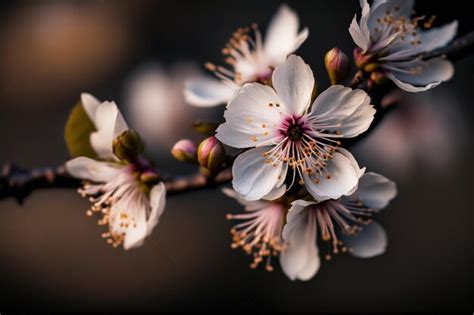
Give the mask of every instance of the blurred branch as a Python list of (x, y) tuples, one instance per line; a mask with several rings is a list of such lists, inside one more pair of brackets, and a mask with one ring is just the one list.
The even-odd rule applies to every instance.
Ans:
[[(18, 167), (13, 164), (5, 164), (0, 175), (0, 201), (13, 196), (21, 205), (25, 198), (31, 194), (34, 190), (49, 188), (77, 188), (81, 186), (81, 181), (70, 176), (66, 171), (64, 166), (40, 168), (30, 170)], [(171, 177), (164, 180), (168, 195), (171, 195), (213, 187), (216, 187), (231, 182), (232, 178), (231, 168), (227, 167), (215, 176), (207, 176), (202, 173), (198, 173), (187, 176), (177, 177)], [(447, 46), (429, 53), (423, 56), (424, 59), (429, 59), (441, 56), (445, 56), (453, 61), (457, 61), (474, 53), (474, 31), (454, 40), (451, 44)], [(366, 136), (380, 124), (389, 111), (396, 107), (396, 102), (388, 106), (382, 106), (383, 102), (383, 97), (389, 94), (393, 87), (387, 87), (378, 89), (371, 91), (371, 96), (374, 104), (376, 104), (377, 113), (373, 122), (369, 130), (362, 135), (344, 142), (344, 146), (349, 146), (361, 140)], [(351, 81), (348, 86), (355, 88), (362, 87), (366, 82), (366, 78), (358, 71)]]
[[(54, 188), (79, 188), (81, 185), (81, 180), (71, 177), (66, 171), (64, 166), (29, 169), (21, 168), (13, 164), (5, 164), (0, 175), (0, 200), (11, 197), (17, 200), (19, 204), (23, 204), (23, 201), (34, 191), (39, 189)], [(168, 195), (178, 194), (183, 192), (192, 191), (219, 186), (232, 181), (232, 173), (230, 167), (218, 173), (216, 176), (208, 176), (202, 173), (198, 173), (187, 176), (169, 178), (164, 180)]]
[(81, 181), (70, 176), (66, 171), (65, 166), (54, 167), (38, 168), (29, 170), (27, 169), (21, 168), (13, 164), (5, 164), (2, 169), (2, 172), (0, 176), (0, 200), (12, 197), (16, 199), (21, 205), (25, 198), (31, 194), (35, 190), (49, 188), (76, 188), (80, 186)]
[(189, 191), (193, 191), (202, 189), (207, 188), (215, 187), (231, 182), (232, 178), (232, 173), (231, 168), (227, 168), (219, 173), (214, 177), (210, 177), (200, 173), (195, 174), (188, 176), (179, 177), (164, 181), (168, 195), (171, 195)]

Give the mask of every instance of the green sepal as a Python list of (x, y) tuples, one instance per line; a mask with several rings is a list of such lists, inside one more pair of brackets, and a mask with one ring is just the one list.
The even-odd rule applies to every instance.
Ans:
[(98, 159), (98, 157), (91, 145), (90, 138), (91, 133), (97, 131), (93, 123), (87, 114), (81, 102), (78, 102), (73, 108), (66, 123), (64, 136), (67, 148), (70, 155), (73, 158), (81, 156), (88, 157), (94, 159)]

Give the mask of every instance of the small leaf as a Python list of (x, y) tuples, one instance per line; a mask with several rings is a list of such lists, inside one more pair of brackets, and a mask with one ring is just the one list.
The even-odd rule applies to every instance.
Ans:
[(97, 155), (90, 143), (90, 134), (96, 131), (96, 128), (84, 109), (81, 102), (80, 102), (74, 106), (66, 123), (65, 130), (65, 139), (68, 150), (71, 157), (85, 156), (91, 158), (98, 159)]
[(193, 127), (197, 132), (206, 136), (211, 136), (215, 134), (215, 130), (217, 129), (218, 125), (219, 124), (208, 122), (198, 121), (193, 124)]

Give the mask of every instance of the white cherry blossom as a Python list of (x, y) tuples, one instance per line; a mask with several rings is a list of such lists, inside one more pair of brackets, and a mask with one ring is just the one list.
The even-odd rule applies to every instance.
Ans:
[(455, 72), (451, 62), (441, 57), (423, 61), (422, 55), (447, 45), (456, 35), (458, 23), (456, 21), (438, 28), (431, 28), (432, 18), (423, 22), (424, 17), (412, 17), (414, 0), (375, 0), (370, 6), (367, 0), (361, 0), (362, 14), (358, 23), (356, 15), (350, 26), (349, 31), (354, 41), (359, 48), (355, 53), (357, 62), (363, 67), (377, 68), (381, 76), (387, 77), (402, 89), (411, 92), (425, 91), (435, 87), (441, 83), (450, 79)]
[[(274, 68), (285, 60), (288, 55), (296, 51), (309, 35), (306, 27), (299, 33), (299, 20), (297, 14), (286, 5), (281, 5), (278, 11), (270, 22), (264, 41), (256, 25), (251, 28), (239, 28), (233, 35), (229, 42), (223, 50), (223, 54), (226, 56), (225, 60), (229, 67), (217, 66), (209, 63), (206, 65), (209, 70), (213, 71), (217, 78), (203, 76), (190, 80), (186, 84), (184, 93), (188, 103), (195, 106), (208, 107), (226, 103), (239, 88), (246, 82), (263, 82), (268, 81)], [(249, 32), (254, 31), (254, 38)]]
[(360, 177), (366, 169), (360, 169), (351, 152), (339, 147), (340, 139), (354, 137), (367, 130), (373, 119), (375, 111), (366, 92), (337, 85), (331, 87), (319, 95), (311, 106), (314, 78), (310, 67), (298, 56), (290, 55), (285, 62), (277, 67), (272, 75), (272, 87), (258, 83), (247, 83), (231, 99), (224, 114), (226, 121), (218, 127), (216, 137), (225, 144), (237, 148), (251, 148), (238, 156), (233, 165), (233, 188), (248, 200), (258, 200), (285, 182), (288, 171), (292, 170), (291, 188), (296, 178), (318, 200), (335, 199), (354, 190)]
[(336, 200), (332, 199), (321, 202), (300, 200), (294, 201), (287, 215), (287, 222), (282, 232), (284, 240), (288, 243), (286, 250), (280, 254), (280, 263), (285, 274), (292, 280), (309, 280), (318, 272), (321, 262), (317, 241), (320, 236), (322, 241), (329, 242), (333, 252), (326, 254), (326, 259), (331, 259), (331, 254), (336, 254), (340, 252), (348, 252), (357, 257), (368, 258), (384, 253), (387, 243), (386, 233), (380, 224), (371, 221), (370, 217), (388, 205), (389, 201), (395, 197), (397, 192), (395, 183), (380, 175), (373, 173), (366, 173), (361, 178), (357, 189), (351, 196), (344, 196)]
[(164, 210), (166, 197), (164, 183), (150, 184), (149, 178), (157, 176), (147, 161), (140, 159), (133, 163), (126, 163), (118, 159), (113, 153), (112, 141), (120, 134), (129, 128), (114, 102), (100, 102), (94, 97), (88, 94), (81, 94), (82, 104), (87, 114), (98, 130), (90, 135), (90, 141), (93, 148), (101, 160), (99, 161), (86, 157), (78, 157), (66, 162), (66, 168), (69, 174), (84, 181), (84, 186), (78, 190), (83, 197), (88, 197), (93, 204), (87, 213), (90, 217), (96, 212), (103, 217), (98, 221), (99, 225), (108, 225), (108, 231), (101, 235), (116, 248), (123, 243), (124, 250), (140, 246), (158, 223), (160, 217)]

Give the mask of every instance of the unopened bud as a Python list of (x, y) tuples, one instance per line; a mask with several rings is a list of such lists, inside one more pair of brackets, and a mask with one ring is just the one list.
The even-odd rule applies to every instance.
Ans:
[(124, 161), (131, 162), (135, 161), (139, 155), (143, 154), (144, 148), (144, 144), (139, 134), (134, 130), (129, 129), (123, 132), (119, 135), (113, 140), (113, 152), (115, 156)]
[(212, 136), (203, 141), (199, 144), (197, 153), (199, 164), (203, 167), (210, 170), (216, 169), (223, 161), (225, 157), (225, 152), (223, 146), (216, 137)]
[(376, 63), (375, 56), (370, 54), (364, 53), (363, 54), (362, 49), (358, 48), (357, 47), (354, 51), (354, 58), (356, 67), (363, 70), (367, 72), (371, 72), (376, 70), (378, 68), (378, 64)]
[(346, 54), (337, 48), (333, 48), (327, 52), (324, 59), (326, 68), (332, 85), (337, 84), (346, 78), (349, 73), (350, 69), (349, 59)]
[(140, 181), (146, 184), (150, 184), (149, 185), (153, 184), (158, 183), (159, 179), (159, 176), (155, 171), (149, 170), (140, 174)]
[(171, 153), (174, 158), (179, 161), (193, 163), (191, 162), (196, 162), (197, 158), (196, 153), (197, 150), (196, 146), (192, 141), (187, 139), (184, 139), (179, 141), (172, 147)]

